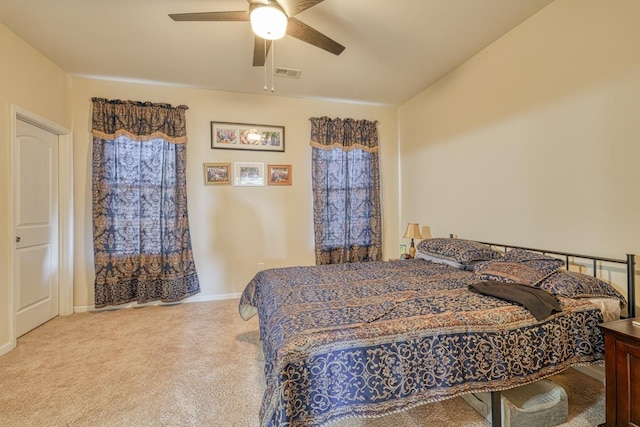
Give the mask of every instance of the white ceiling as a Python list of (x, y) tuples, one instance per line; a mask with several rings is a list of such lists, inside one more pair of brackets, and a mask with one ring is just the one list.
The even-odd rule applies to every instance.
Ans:
[[(289, 36), (275, 42), (275, 66), (302, 69), (300, 79), (275, 78), (275, 95), (345, 100), (394, 105), (403, 103), (554, 0), (326, 0), (295, 17), (345, 46), (346, 50), (338, 57)], [(247, 0), (0, 0), (0, 21), (70, 74), (100, 78), (156, 82), (246, 93), (264, 93), (264, 67), (252, 67), (253, 38), (249, 22), (176, 22), (167, 17), (169, 13), (248, 10)]]

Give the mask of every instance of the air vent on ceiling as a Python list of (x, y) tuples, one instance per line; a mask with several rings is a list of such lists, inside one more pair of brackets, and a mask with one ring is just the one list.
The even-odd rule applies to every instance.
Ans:
[(300, 77), (301, 71), (302, 70), (280, 67), (275, 67), (273, 71), (274, 76), (298, 79)]

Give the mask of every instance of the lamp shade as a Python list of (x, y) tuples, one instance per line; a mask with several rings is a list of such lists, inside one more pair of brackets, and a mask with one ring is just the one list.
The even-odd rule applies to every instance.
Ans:
[(251, 11), (250, 16), (250, 20), (253, 32), (258, 36), (265, 39), (272, 40), (280, 39), (285, 35), (287, 27), (288, 19), (282, 10), (276, 6), (272, 5), (256, 5)]
[(413, 223), (409, 223), (403, 236), (404, 238), (413, 239), (421, 239), (423, 238), (420, 232), (419, 224)]
[(424, 226), (423, 225), (421, 235), (422, 233), (422, 239), (431, 239), (432, 237), (431, 233), (430, 228), (429, 226)]

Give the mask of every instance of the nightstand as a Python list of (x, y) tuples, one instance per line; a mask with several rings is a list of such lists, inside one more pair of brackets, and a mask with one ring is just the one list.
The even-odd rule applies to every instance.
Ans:
[(606, 405), (606, 422), (598, 427), (640, 426), (640, 326), (635, 326), (632, 322), (633, 320), (640, 321), (640, 317), (604, 323), (598, 326), (604, 334), (605, 344)]

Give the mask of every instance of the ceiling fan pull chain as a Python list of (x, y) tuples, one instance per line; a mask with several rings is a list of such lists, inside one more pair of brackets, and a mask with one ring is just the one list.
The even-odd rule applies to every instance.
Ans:
[(264, 72), (264, 90), (265, 92), (268, 90), (267, 83), (267, 70), (266, 66), (267, 54), (267, 50), (266, 46), (267, 42), (266, 39), (263, 39), (264, 43), (264, 49), (265, 65), (263, 66)]
[(272, 49), (271, 66), (272, 70), (271, 77), (272, 84), (271, 91), (273, 94), (275, 91), (275, 75), (274, 71), (275, 65), (275, 39), (272, 43)]

